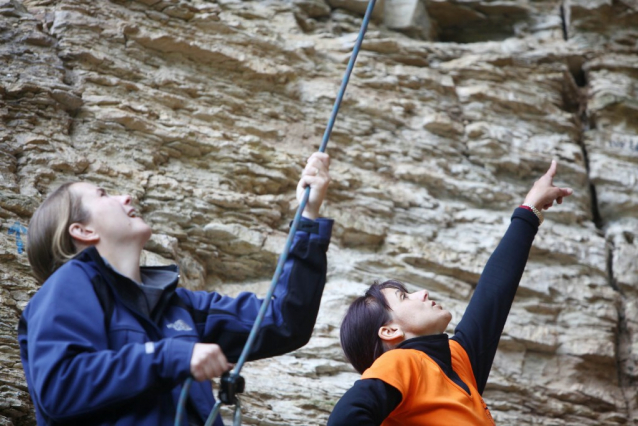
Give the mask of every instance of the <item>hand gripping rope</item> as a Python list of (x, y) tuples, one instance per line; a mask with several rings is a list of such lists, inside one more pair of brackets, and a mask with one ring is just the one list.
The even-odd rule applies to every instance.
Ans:
[[(263, 301), (246, 343), (238, 361), (233, 370), (224, 374), (221, 379), (218, 399), (204, 426), (211, 426), (219, 413), (221, 404), (235, 404), (235, 409), (233, 420), (233, 426), (241, 426), (241, 406), (237, 394), (244, 392), (245, 379), (239, 374), (251, 350), (252, 345), (257, 336), (261, 324), (281, 274), (303, 211), (308, 201), (311, 187), (306, 187), (303, 198), (297, 210), (286, 241), (284, 250), (281, 254), (269, 289)], [(344, 76), (323, 137), (319, 152), (325, 152), (327, 144), (358, 54), (375, 4), (377, 0), (370, 0)], [(174, 426), (180, 426), (182, 421), (187, 397), (193, 378), (188, 378), (183, 385), (179, 401)]]

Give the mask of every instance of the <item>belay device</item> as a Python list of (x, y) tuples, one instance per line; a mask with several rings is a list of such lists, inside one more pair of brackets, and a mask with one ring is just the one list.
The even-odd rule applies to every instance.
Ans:
[[(233, 426), (241, 426), (241, 405), (237, 395), (244, 391), (245, 379), (239, 374), (250, 352), (275, 289), (281, 274), (303, 211), (307, 203), (311, 188), (307, 186), (303, 198), (297, 210), (286, 241), (284, 249), (278, 260), (278, 264), (268, 291), (263, 301), (251, 331), (237, 363), (233, 369), (222, 376), (218, 395), (218, 399), (204, 426), (211, 426), (219, 413), (222, 403), (231, 405), (235, 405), (233, 420)], [(358, 36), (356, 41), (344, 76), (331, 113), (326, 130), (325, 130), (319, 152), (325, 152), (328, 141), (351, 74), (363, 40), (376, 0), (370, 0), (367, 7)], [(183, 385), (178, 404), (174, 426), (180, 426), (184, 415), (184, 409), (193, 378), (188, 378)]]

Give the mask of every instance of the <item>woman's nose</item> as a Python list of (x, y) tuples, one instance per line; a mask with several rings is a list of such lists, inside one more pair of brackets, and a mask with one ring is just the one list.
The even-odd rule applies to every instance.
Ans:
[(428, 299), (429, 294), (426, 289), (413, 293), (415, 299), (419, 300), (420, 301), (424, 301)]
[(131, 196), (127, 194), (123, 195), (120, 195), (121, 201), (123, 205), (130, 205), (132, 200)]

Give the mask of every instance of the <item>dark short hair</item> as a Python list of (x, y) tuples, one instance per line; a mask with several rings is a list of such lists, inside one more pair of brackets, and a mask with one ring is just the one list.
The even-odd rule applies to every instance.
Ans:
[(382, 283), (374, 282), (366, 292), (364, 296), (357, 298), (350, 306), (343, 320), (340, 330), (340, 337), (341, 345), (347, 359), (360, 374), (372, 365), (375, 360), (385, 352), (383, 341), (378, 335), (379, 328), (391, 321), (391, 309), (381, 290), (388, 288), (393, 288), (408, 293), (403, 283), (395, 280), (389, 280)]

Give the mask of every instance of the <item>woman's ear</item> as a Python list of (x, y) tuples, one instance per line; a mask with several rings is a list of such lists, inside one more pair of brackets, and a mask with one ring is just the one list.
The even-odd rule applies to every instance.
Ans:
[(379, 327), (378, 335), (383, 341), (385, 343), (393, 346), (405, 340), (405, 334), (398, 325), (392, 323), (390, 324)]
[(85, 246), (97, 244), (100, 238), (98, 234), (91, 228), (86, 226), (79, 223), (74, 223), (69, 226), (69, 232), (75, 244)]

